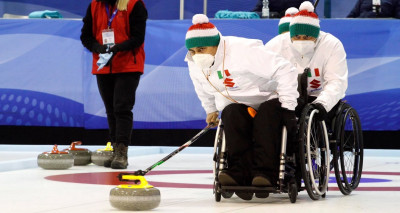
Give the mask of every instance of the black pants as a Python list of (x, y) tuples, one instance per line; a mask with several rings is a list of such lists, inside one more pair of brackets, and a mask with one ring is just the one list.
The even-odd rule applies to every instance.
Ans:
[(109, 135), (111, 142), (119, 144), (122, 143), (128, 146), (131, 142), (131, 137), (133, 125), (133, 115), (132, 110), (135, 103), (135, 95), (139, 82), (141, 73), (137, 72), (131, 73), (107, 74), (96, 75), (99, 91), (106, 109), (107, 118), (109, 129)]
[(248, 113), (246, 104), (229, 104), (222, 112), (221, 117), (223, 121), (228, 155), (228, 172), (242, 185), (249, 185), (253, 177), (259, 175), (263, 175), (267, 176), (275, 183), (278, 179), (279, 157), (282, 129), (282, 111), (281, 104), (278, 99), (272, 99), (261, 104), (255, 117), (253, 119)]

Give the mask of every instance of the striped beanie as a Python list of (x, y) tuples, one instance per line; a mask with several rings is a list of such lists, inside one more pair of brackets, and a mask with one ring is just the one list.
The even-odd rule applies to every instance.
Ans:
[(185, 44), (188, 50), (189, 49), (195, 47), (214, 46), (218, 46), (220, 39), (219, 31), (217, 29), (213, 24), (209, 22), (209, 20), (207, 16), (203, 14), (196, 14), (195, 16), (194, 14), (192, 21), (193, 25), (189, 28), (186, 34), (186, 39)]
[(287, 9), (285, 13), (285, 16), (280, 19), (279, 24), (279, 34), (281, 34), (289, 31), (289, 28), (290, 22), (292, 18), (295, 14), (299, 12), (299, 10), (298, 9), (294, 7), (291, 7)]
[(289, 29), (290, 31), (290, 37), (293, 37), (297, 35), (306, 35), (311, 36), (315, 38), (318, 38), (320, 30), (319, 20), (318, 16), (314, 13), (314, 7), (312, 3), (308, 1), (305, 1), (300, 5), (298, 13), (294, 15), (290, 23)]

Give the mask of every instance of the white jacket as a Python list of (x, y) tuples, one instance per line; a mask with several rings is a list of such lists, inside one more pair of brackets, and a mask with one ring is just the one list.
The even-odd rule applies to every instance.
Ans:
[(295, 50), (291, 44), (290, 33), (285, 33), (277, 36), (264, 45), (269, 50), (281, 55), (292, 62), (297, 69), (299, 74), (303, 73), (305, 68), (308, 67), (311, 69), (311, 76), (308, 77), (308, 94), (318, 98), (313, 102), (322, 104), (328, 112), (337, 104), (340, 99), (345, 97), (345, 92), (348, 85), (348, 70), (346, 58), (346, 53), (342, 44), (339, 39), (328, 33), (321, 31), (316, 43), (316, 49), (311, 59), (304, 57), (304, 58)]
[[(282, 105), (281, 106), (290, 110), (294, 110), (297, 104), (297, 99), (298, 95), (297, 88), (297, 73), (292, 64), (281, 56), (266, 50), (261, 40), (249, 39), (234, 37), (226, 37), (222, 36), (215, 56), (215, 61), (212, 67), (206, 70), (202, 70), (196, 66), (189, 52), (185, 59), (188, 64), (191, 79), (192, 79), (196, 92), (207, 114), (216, 111), (222, 111), (228, 104), (235, 103), (227, 98), (227, 96), (239, 102), (257, 109), (261, 103), (274, 98), (278, 98)], [(228, 71), (221, 72), (223, 68)]]

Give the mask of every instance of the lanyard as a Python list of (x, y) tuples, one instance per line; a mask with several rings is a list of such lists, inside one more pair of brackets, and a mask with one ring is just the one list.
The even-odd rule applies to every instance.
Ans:
[(109, 6), (107, 3), (106, 7), (107, 17), (109, 18), (108, 21), (108, 27), (110, 30), (111, 24), (112, 22), (116, 14), (117, 14), (118, 8), (115, 9), (110, 18), (110, 15)]
[[(240, 103), (238, 102), (230, 96), (230, 95), (227, 89), (226, 84), (225, 86), (225, 90), (227, 94), (227, 96), (225, 95), (217, 88), (212, 84), (208, 77), (209, 75), (208, 76), (204, 73), (203, 69), (202, 71), (209, 84), (218, 92), (223, 96), (229, 100), (234, 103)], [(222, 73), (224, 76), (224, 72), (225, 68), (224, 70), (225, 54), (226, 50), (225, 39), (224, 42), (224, 53), (223, 58), (222, 71), (223, 69)]]

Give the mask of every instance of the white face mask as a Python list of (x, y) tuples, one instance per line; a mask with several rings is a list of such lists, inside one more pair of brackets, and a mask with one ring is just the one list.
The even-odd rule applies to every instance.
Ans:
[(316, 46), (316, 43), (314, 41), (304, 40), (302, 41), (294, 41), (292, 42), (292, 46), (302, 55), (307, 56), (308, 54), (308, 56), (313, 54)]
[(207, 69), (211, 67), (214, 62), (215, 58), (215, 57), (210, 54), (196, 54), (193, 56), (192, 57), (195, 63), (199, 68), (203, 69)]

